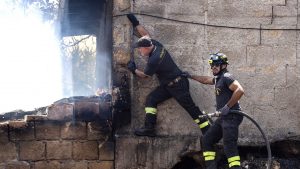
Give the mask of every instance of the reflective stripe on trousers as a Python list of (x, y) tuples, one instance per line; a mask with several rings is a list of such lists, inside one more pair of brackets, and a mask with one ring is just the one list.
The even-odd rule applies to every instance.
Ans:
[(240, 156), (235, 156), (228, 158), (229, 169), (230, 168), (236, 166), (240, 166), (241, 165), (240, 160)]
[(204, 152), (203, 153), (203, 154), (205, 161), (210, 161), (215, 159), (216, 153), (217, 152), (211, 151), (206, 151)]

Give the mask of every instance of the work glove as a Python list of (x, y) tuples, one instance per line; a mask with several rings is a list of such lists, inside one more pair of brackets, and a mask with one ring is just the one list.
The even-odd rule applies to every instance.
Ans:
[(127, 64), (127, 68), (134, 74), (136, 74), (135, 71), (137, 68), (135, 62), (132, 60), (130, 60)]
[(132, 14), (127, 14), (127, 18), (129, 19), (133, 26), (134, 27), (138, 26), (139, 24), (139, 22), (136, 17)]
[(219, 110), (220, 113), (221, 111), (221, 115), (224, 116), (228, 114), (230, 109), (227, 104), (225, 106), (220, 109)]
[(189, 72), (185, 71), (184, 73), (183, 71), (181, 75), (182, 77), (191, 78), (191, 74), (190, 76)]

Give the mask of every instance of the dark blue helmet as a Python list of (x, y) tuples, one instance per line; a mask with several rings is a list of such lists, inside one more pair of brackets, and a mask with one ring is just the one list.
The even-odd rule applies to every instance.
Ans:
[(210, 58), (209, 63), (211, 65), (218, 65), (225, 64), (229, 64), (227, 56), (225, 54), (221, 53), (217, 52), (219, 53), (210, 54)]

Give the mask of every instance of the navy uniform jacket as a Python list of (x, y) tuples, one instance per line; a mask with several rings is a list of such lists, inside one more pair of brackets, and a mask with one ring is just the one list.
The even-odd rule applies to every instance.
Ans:
[(182, 74), (182, 72), (178, 67), (171, 57), (167, 50), (164, 48), (162, 44), (157, 41), (152, 39), (152, 44), (155, 46), (152, 51), (149, 55), (149, 58), (146, 67), (144, 71), (144, 74), (151, 76), (155, 74), (156, 74), (158, 78), (161, 85), (165, 85), (167, 84), (174, 79)]
[[(224, 72), (216, 78), (215, 90), (217, 106), (217, 110), (221, 109), (230, 99), (232, 97), (233, 91), (230, 90), (229, 87), (234, 81), (235, 80), (233, 76), (229, 73), (228, 72)], [(239, 102), (238, 102), (232, 107), (230, 108), (233, 110), (241, 110), (241, 108), (239, 104)]]

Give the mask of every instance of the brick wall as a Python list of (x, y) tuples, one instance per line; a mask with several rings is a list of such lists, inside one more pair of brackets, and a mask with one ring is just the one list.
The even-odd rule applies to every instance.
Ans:
[(62, 122), (46, 120), (38, 121), (34, 121), (27, 122), (21, 127), (15, 127), (12, 122), (5, 124), (1, 124), (0, 137), (0, 169), (80, 169), (114, 169), (114, 142), (111, 141), (111, 133), (102, 130), (101, 124), (93, 122)]

